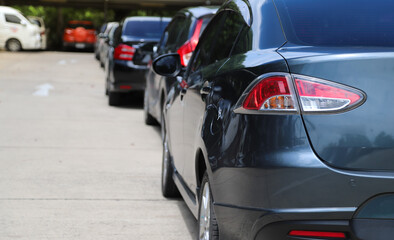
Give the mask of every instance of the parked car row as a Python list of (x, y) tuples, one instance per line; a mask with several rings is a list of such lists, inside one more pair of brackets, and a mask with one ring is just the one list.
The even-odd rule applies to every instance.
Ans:
[(110, 105), (118, 104), (110, 95), (123, 91), (144, 90), (145, 124), (160, 124), (163, 143), (162, 174), (162, 195), (169, 198), (182, 196), (198, 222), (198, 239), (270, 240), (323, 239), (381, 240), (391, 239), (394, 232), (394, 160), (394, 130), (391, 126), (392, 115), (386, 106), (392, 98), (394, 54), (393, 13), (394, 3), (383, 0), (369, 1), (261, 0), (229, 0), (220, 7), (200, 7), (184, 9), (178, 12), (165, 29), (158, 44), (139, 56), (141, 66), (135, 62), (137, 54), (146, 43), (126, 33), (125, 27), (132, 18), (123, 21), (106, 42), (111, 42), (106, 67), (106, 90), (110, 97)]

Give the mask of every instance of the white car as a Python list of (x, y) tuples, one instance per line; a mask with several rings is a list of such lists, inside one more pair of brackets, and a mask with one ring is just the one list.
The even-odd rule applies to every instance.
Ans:
[(46, 29), (45, 24), (43, 18), (35, 16), (27, 16), (28, 20), (39, 27), (41, 39), (41, 49), (45, 50), (47, 47), (47, 41), (49, 29)]
[(10, 7), (0, 6), (0, 48), (5, 48), (10, 51), (16, 51), (32, 49), (41, 49), (41, 42), (40, 31), (37, 25), (33, 24), (17, 10)]

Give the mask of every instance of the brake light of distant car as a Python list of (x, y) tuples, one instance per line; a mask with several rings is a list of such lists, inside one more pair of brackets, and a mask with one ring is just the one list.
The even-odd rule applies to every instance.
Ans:
[(341, 232), (330, 232), (312, 231), (307, 231), (293, 230), (289, 232), (289, 236), (305, 237), (318, 238), (332, 238), (341, 239), (345, 239), (346, 237), (345, 233)]
[(125, 44), (119, 44), (114, 50), (114, 59), (119, 60), (123, 60), (130, 61), (133, 59), (135, 51), (135, 48), (127, 45)]
[(359, 90), (342, 85), (327, 81), (319, 79), (297, 75), (293, 75), (298, 94), (299, 94), (300, 100), (301, 105), (304, 112), (336, 111), (351, 108), (364, 100), (364, 94)]
[(281, 73), (273, 73), (264, 75), (251, 85), (240, 100), (242, 104), (236, 104), (246, 110), (256, 110), (261, 113), (272, 111), (276, 112), (285, 111), (297, 111), (299, 105), (303, 112), (316, 112), (325, 113), (349, 110), (361, 104), (365, 99), (365, 94), (359, 90), (336, 83), (311, 77)]
[(196, 25), (195, 30), (191, 38), (180, 47), (177, 52), (180, 56), (182, 66), (186, 67), (192, 55), (192, 54), (198, 43), (201, 29), (203, 21), (202, 19), (198, 19)]

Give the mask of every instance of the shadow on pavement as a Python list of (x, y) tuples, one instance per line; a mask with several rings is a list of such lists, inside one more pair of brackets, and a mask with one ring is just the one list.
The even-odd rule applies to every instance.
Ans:
[(116, 106), (121, 108), (138, 109), (143, 109), (143, 92), (135, 92), (131, 93), (126, 93), (121, 95), (121, 104), (122, 105)]
[(181, 198), (177, 203), (178, 208), (179, 208), (183, 218), (185, 222), (185, 224), (190, 234), (191, 239), (196, 239), (196, 237), (198, 233), (198, 225), (197, 221), (194, 216), (185, 203)]

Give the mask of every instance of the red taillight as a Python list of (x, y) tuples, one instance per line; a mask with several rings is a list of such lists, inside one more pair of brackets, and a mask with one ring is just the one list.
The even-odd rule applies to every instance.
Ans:
[[(356, 89), (332, 82), (300, 75), (293, 75), (282, 73), (274, 73), (264, 75), (251, 86), (242, 97), (237, 105), (242, 106), (243, 110), (272, 111), (278, 112), (283, 111), (297, 111), (297, 106), (301, 107), (303, 112), (327, 112), (344, 111), (352, 108), (362, 103), (365, 98), (363, 93)], [(295, 85), (293, 88), (293, 78)], [(297, 104), (297, 99), (299, 99), (299, 103)]]
[(302, 76), (295, 75), (294, 78), (296, 86), (300, 99), (301, 104), (303, 111), (307, 112), (326, 111), (333, 111), (340, 110), (351, 107), (356, 104), (363, 100), (363, 95), (360, 91), (341, 85), (319, 79)]
[(114, 50), (114, 59), (117, 60), (123, 60), (130, 61), (133, 59), (135, 51), (135, 48), (127, 45), (125, 44), (119, 44)]
[(186, 67), (192, 55), (192, 53), (196, 47), (198, 43), (199, 39), (199, 37), (203, 21), (202, 19), (199, 19), (196, 24), (196, 27), (194, 32), (193, 35), (190, 40), (189, 40), (179, 48), (177, 52), (180, 56), (182, 66)]
[(291, 93), (289, 85), (289, 78), (285, 76), (272, 76), (265, 78), (256, 84), (248, 94), (243, 104), (243, 108), (249, 110), (295, 110), (294, 98)]
[(290, 230), (289, 236), (307, 237), (316, 238), (334, 238), (345, 239), (346, 237), (345, 233), (341, 232), (330, 232), (312, 231), (308, 231), (292, 230), (291, 232)]
[(132, 89), (132, 87), (127, 85), (120, 85), (119, 88), (123, 90), (128, 90)]

